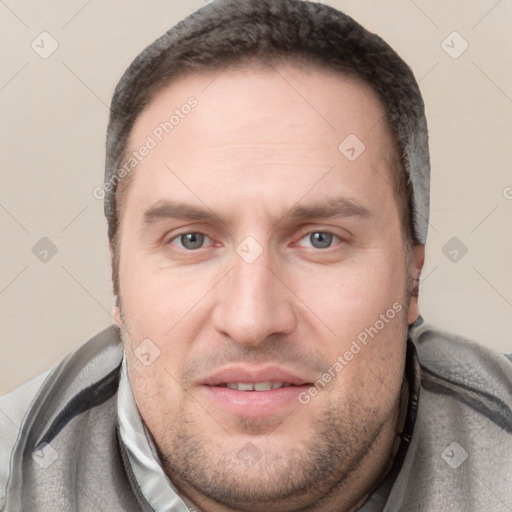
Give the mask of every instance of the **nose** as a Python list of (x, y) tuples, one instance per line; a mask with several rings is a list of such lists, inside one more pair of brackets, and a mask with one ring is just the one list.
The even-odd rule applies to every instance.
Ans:
[(217, 301), (213, 314), (213, 323), (217, 331), (241, 344), (248, 346), (257, 346), (270, 336), (289, 334), (294, 331), (297, 325), (297, 316), (293, 301), (293, 294), (277, 271), (270, 268), (271, 260), (268, 251), (264, 251), (255, 261), (249, 263), (235, 253), (233, 257), (234, 266), (224, 279), (217, 292)]

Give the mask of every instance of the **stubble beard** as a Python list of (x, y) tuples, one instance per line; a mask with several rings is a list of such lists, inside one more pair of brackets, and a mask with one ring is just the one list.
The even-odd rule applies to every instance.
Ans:
[[(165, 428), (166, 436), (157, 444), (160, 457), (165, 471), (173, 483), (187, 496), (201, 495), (231, 510), (249, 511), (262, 510), (266, 512), (290, 510), (313, 510), (311, 503), (321, 510), (323, 501), (344, 490), (350, 476), (363, 462), (378, 439), (386, 423), (390, 422), (390, 412), (395, 402), (391, 397), (388, 403), (374, 406), (362, 406), (357, 396), (353, 396), (325, 408), (319, 416), (312, 419), (308, 438), (302, 439), (293, 447), (289, 442), (290, 436), (282, 435), (278, 425), (272, 431), (263, 421), (260, 426), (257, 421), (238, 421), (236, 432), (244, 432), (239, 437), (230, 435), (215, 425), (214, 432), (208, 433), (200, 420), (196, 421), (186, 406), (182, 403), (178, 414)], [(261, 457), (254, 465), (247, 467), (239, 455), (248, 442), (255, 445)], [(407, 337), (406, 311), (400, 327), (394, 334)], [(288, 427), (294, 424), (293, 413), (286, 420)], [(378, 397), (380, 390), (376, 388), (374, 396)], [(296, 404), (301, 409), (310, 406)], [(386, 339), (373, 341), (387, 343)], [(219, 435), (224, 435), (220, 442)]]
[[(312, 428), (314, 433), (309, 439), (301, 440), (299, 445), (283, 447), (277, 427), (275, 445), (263, 436), (253, 438), (254, 443), (244, 440), (231, 440), (227, 434), (223, 445), (208, 437), (207, 432), (180, 418), (173, 422), (167, 431), (171, 437), (167, 438), (159, 453), (165, 471), (175, 485), (187, 495), (191, 497), (198, 493), (230, 509), (247, 511), (258, 510), (284, 510), (283, 505), (288, 502), (291, 510), (303, 509), (298, 503), (317, 502), (337, 489), (357, 467), (366, 455), (382, 430), (385, 420), (371, 421), (378, 414), (376, 410), (352, 411), (356, 418), (365, 418), (358, 423), (347, 421), (347, 415), (340, 412), (339, 408), (333, 407), (323, 412), (323, 416), (314, 420)], [(240, 456), (241, 451), (250, 444), (257, 447), (261, 457), (254, 465), (246, 466)]]

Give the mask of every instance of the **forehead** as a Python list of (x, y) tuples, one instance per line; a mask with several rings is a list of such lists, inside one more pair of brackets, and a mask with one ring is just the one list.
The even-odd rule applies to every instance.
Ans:
[(278, 66), (240, 66), (187, 74), (168, 85), (157, 94), (138, 118), (131, 134), (128, 154), (150, 144), (151, 148), (137, 163), (132, 178), (141, 198), (144, 193), (156, 200), (157, 188), (154, 183), (175, 182), (177, 175), (186, 176), (188, 186), (199, 196), (220, 185), (240, 189), (257, 186), (263, 195), (269, 191), (269, 187), (296, 186), (299, 194), (301, 179), (306, 185), (333, 166), (341, 173), (348, 171), (353, 175), (366, 173), (368, 180), (371, 173), (380, 174), (380, 179), (390, 183), (389, 160), (396, 146), (387, 122), (385, 109), (377, 95), (369, 85), (357, 79), (323, 68), (282, 64)]
[[(137, 118), (131, 133), (131, 142), (153, 131), (158, 125), (169, 120), (174, 110), (180, 110), (192, 96), (198, 101), (198, 107), (193, 110), (194, 130), (204, 136), (213, 131), (216, 138), (223, 134), (228, 135), (231, 142), (237, 133), (242, 139), (246, 134), (238, 130), (234, 132), (232, 128), (242, 117), (246, 117), (246, 126), (257, 127), (256, 122), (261, 126), (268, 119), (280, 119), (280, 124), (274, 128), (287, 128), (300, 116), (304, 129), (308, 123), (313, 126), (318, 136), (323, 137), (327, 134), (340, 136), (347, 130), (358, 130), (362, 132), (378, 123), (379, 128), (375, 133), (384, 132), (391, 135), (384, 106), (371, 86), (361, 79), (321, 66), (304, 63), (285, 62), (273, 64), (264, 64), (257, 61), (244, 63), (221, 68), (206, 69), (199, 72), (188, 72), (161, 89)], [(184, 129), (177, 130), (177, 123), (170, 138), (179, 144), (180, 134), (187, 135)], [(271, 143), (281, 142), (275, 139), (276, 131), (266, 129)], [(288, 133), (296, 139), (298, 133), (286, 130), (280, 132), (281, 141)], [(312, 131), (302, 131), (309, 140), (313, 135)]]

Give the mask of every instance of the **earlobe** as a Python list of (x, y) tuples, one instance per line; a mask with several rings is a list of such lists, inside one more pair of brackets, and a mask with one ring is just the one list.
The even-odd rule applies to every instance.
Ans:
[(114, 295), (113, 299), (112, 314), (113, 319), (114, 318), (115, 322), (119, 328), (122, 328), (122, 321), (120, 313), (119, 300), (119, 299), (118, 295)]
[(413, 277), (419, 281), (424, 264), (425, 258), (425, 245), (414, 245), (412, 253), (411, 270)]
[(409, 325), (415, 322), (418, 316), (419, 312), (418, 302), (419, 298), (419, 282), (425, 258), (425, 245), (414, 245), (412, 252), (412, 260), (410, 263), (410, 267), (409, 271), (414, 281), (413, 284), (413, 288), (409, 300), (408, 323)]

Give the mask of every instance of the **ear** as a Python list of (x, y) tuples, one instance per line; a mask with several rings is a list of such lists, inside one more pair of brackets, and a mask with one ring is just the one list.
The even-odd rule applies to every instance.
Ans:
[(419, 281), (424, 264), (425, 254), (425, 245), (414, 245), (412, 252), (412, 259), (410, 263), (410, 268), (409, 270), (410, 274), (414, 280), (413, 289), (415, 292), (411, 293), (409, 305), (408, 320), (409, 325), (415, 322), (418, 316), (418, 298)]
[[(119, 301), (119, 297), (116, 293), (113, 297), (113, 304), (111, 314), (117, 326), (121, 329), (122, 327), (122, 321), (120, 311)], [(109, 242), (109, 248), (111, 259), (111, 263), (112, 269), (114, 264), (113, 260), (114, 256), (113, 242), (111, 239)]]
[(114, 295), (113, 300), (112, 313), (112, 317), (113, 317), (116, 324), (121, 330), (122, 328), (122, 321), (120, 313), (119, 300), (119, 299), (118, 295)]

